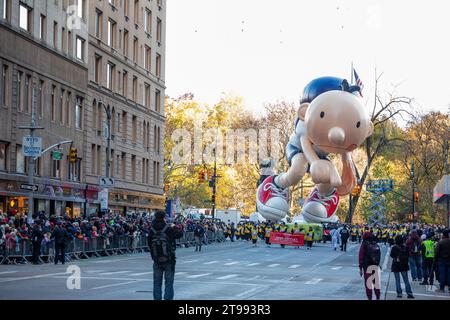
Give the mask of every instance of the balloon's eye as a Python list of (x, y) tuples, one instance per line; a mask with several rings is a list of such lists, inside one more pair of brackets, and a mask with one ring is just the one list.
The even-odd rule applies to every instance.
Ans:
[(357, 128), (359, 128), (361, 124), (359, 120), (356, 125)]
[(324, 118), (325, 113), (323, 111), (320, 113), (320, 117), (323, 118)]

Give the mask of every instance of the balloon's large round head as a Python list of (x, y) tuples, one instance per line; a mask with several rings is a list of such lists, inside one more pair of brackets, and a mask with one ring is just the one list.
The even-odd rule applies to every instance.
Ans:
[(362, 144), (366, 138), (372, 134), (373, 130), (373, 126), (362, 104), (361, 100), (356, 94), (360, 87), (355, 86), (350, 86), (345, 79), (334, 77), (323, 77), (311, 81), (306, 87), (301, 102), (303, 107), (307, 106), (304, 110), (304, 117), (306, 133), (312, 143), (323, 151), (330, 153), (336, 153), (340, 154), (352, 151)]

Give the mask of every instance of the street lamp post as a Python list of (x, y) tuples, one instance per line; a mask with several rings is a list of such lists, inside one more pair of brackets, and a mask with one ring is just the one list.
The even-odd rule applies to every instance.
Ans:
[(413, 222), (415, 219), (415, 195), (414, 197), (415, 190), (414, 173), (414, 159), (411, 164), (411, 169), (410, 173), (412, 182), (412, 208)]

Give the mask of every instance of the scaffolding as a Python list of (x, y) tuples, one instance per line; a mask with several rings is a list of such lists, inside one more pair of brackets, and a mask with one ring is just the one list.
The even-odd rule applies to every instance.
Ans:
[(369, 180), (366, 185), (366, 189), (370, 194), (370, 200), (372, 204), (369, 209), (372, 213), (369, 219), (373, 225), (385, 226), (387, 222), (385, 215), (386, 207), (385, 203), (386, 201), (385, 197), (385, 193), (393, 190), (393, 179), (378, 179), (376, 180)]

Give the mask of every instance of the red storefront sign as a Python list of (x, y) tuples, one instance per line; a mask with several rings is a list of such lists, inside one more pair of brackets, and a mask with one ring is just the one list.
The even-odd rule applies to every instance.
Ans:
[(273, 244), (281, 244), (295, 246), (304, 246), (304, 235), (302, 234), (294, 234), (278, 232), (271, 232), (270, 235), (270, 243)]

